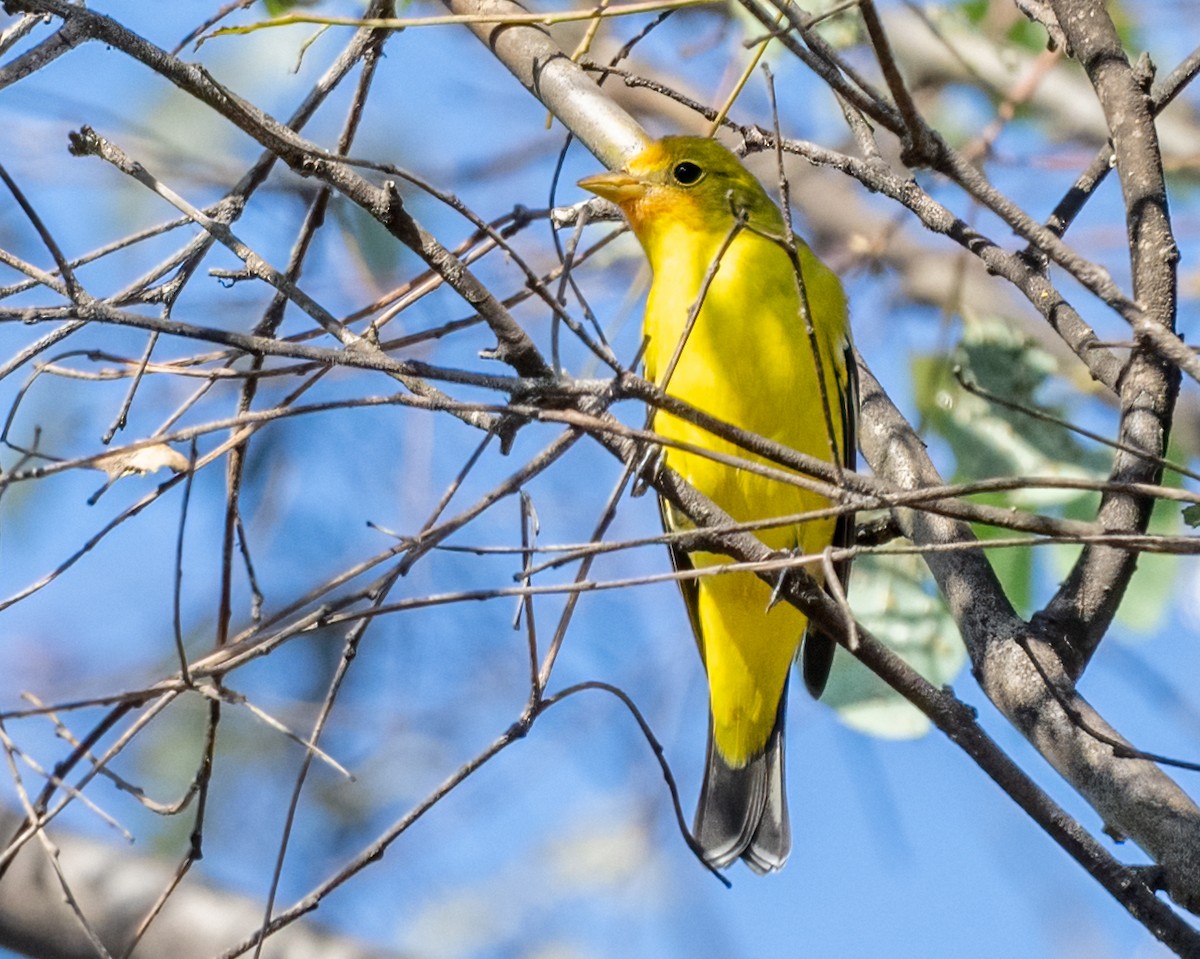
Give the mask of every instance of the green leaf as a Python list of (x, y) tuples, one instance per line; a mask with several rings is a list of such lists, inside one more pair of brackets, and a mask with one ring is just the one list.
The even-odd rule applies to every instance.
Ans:
[(403, 249), (377, 220), (355, 205), (336, 200), (330, 204), (330, 211), (339, 224), (347, 255), (373, 277), (384, 277), (394, 272), (404, 253)]
[[(1066, 412), (1043, 403), (1038, 395), (1057, 367), (1053, 357), (998, 318), (976, 318), (965, 321), (962, 338), (951, 358), (927, 358), (913, 366), (914, 388), (919, 407), (926, 424), (950, 443), (958, 463), (956, 481), (990, 477), (1037, 476), (1087, 478), (1105, 469), (1105, 458), (1082, 447), (1068, 427), (1024, 412), (1030, 410), (1066, 420)], [(1074, 490), (1034, 489), (1008, 492), (1004, 505), (1035, 509), (1062, 506), (1084, 494)]]
[[(1032, 612), (1034, 600), (1033, 581), (1034, 567), (1034, 549), (1027, 547), (1009, 547), (989, 549), (986, 555), (1001, 584), (1004, 593), (1020, 615), (1027, 616)], [(999, 539), (1011, 535), (1010, 531), (976, 523), (973, 529), (980, 540)]]
[[(285, 15), (299, 8), (311, 8), (319, 5), (322, 0), (262, 0), (265, 9), (272, 18)], [(400, 4), (401, 8), (407, 6), (407, 2)]]
[[(1139, 557), (1136, 571), (1131, 579), (1116, 616), (1117, 622), (1127, 629), (1147, 636), (1162, 625), (1164, 613), (1171, 606), (1179, 565), (1179, 556), (1160, 554), (1144, 554)], [(1128, 633), (1115, 632), (1114, 635), (1128, 637)]]
[[(956, 626), (930, 582), (919, 556), (864, 557), (855, 563), (851, 585), (855, 615), (862, 624), (930, 682), (941, 686), (959, 674), (967, 656)], [(885, 739), (915, 739), (927, 733), (931, 724), (925, 716), (847, 652), (839, 648), (823, 701), (835, 709), (840, 719), (854, 729)]]
[[(962, 338), (950, 357), (922, 357), (912, 366), (914, 392), (925, 426), (949, 444), (955, 457), (954, 481), (1032, 477), (1086, 479), (1106, 474), (1108, 462), (1105, 453), (1082, 446), (1073, 432), (1060, 422), (1068, 420), (1068, 412), (1042, 400), (1041, 395), (1052, 382), (1057, 366), (1054, 358), (1002, 320), (990, 317), (964, 317)], [(971, 497), (974, 501), (1000, 507), (1045, 512), (1091, 519), (1095, 514), (1096, 494), (1085, 490), (1041, 487), (997, 491)], [(988, 557), (1014, 607), (1026, 614), (1032, 609), (1035, 561), (1032, 549), (1011, 547), (988, 551)], [(1012, 531), (978, 524), (973, 528), (981, 540), (1013, 536)], [(1055, 564), (1075, 554), (1054, 550)]]
[(269, 16), (276, 17), (284, 15), (288, 13), (298, 6), (310, 6), (314, 5), (314, 0), (263, 0), (263, 3)]
[[(1129, 584), (1116, 617), (1118, 623), (1130, 630), (1148, 635), (1162, 625), (1164, 611), (1171, 607), (1182, 558), (1175, 554), (1148, 553), (1139, 556), (1137, 568)], [(1180, 512), (1176, 503), (1160, 500), (1155, 505), (1148, 527), (1150, 534), (1169, 535), (1180, 532)], [(1165, 470), (1162, 484), (1174, 488), (1182, 488), (1182, 480), (1179, 474), (1171, 470)], [(1169, 450), (1168, 454), (1175, 452), (1177, 460), (1186, 458), (1186, 452)]]
[[(994, 0), (966, 0), (957, 6), (977, 30), (986, 31), (995, 39), (1002, 38), (1012, 45), (1035, 55), (1046, 49), (1048, 37), (1044, 27), (1025, 16), (1017, 14), (1010, 17), (996, 16)], [(1111, 2), (1106, 6), (1126, 49), (1139, 49), (1143, 46), (1136, 33), (1135, 23), (1119, 3)]]
[[(987, 0), (970, 0), (958, 6), (978, 31), (991, 27), (987, 31), (995, 39), (1002, 39), (1009, 44), (1036, 55), (1046, 48), (1048, 39), (1045, 28), (1024, 16), (1014, 16), (1011, 21), (996, 23), (991, 10), (993, 4)], [(1004, 26), (1003, 31), (997, 35), (996, 26)]]

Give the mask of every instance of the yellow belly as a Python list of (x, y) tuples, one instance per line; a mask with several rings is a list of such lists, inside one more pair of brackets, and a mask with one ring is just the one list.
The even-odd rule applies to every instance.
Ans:
[[(833, 440), (822, 408), (815, 362), (800, 314), (798, 294), (787, 255), (771, 242), (744, 232), (727, 253), (666, 385), (667, 393), (727, 422), (826, 461), (840, 455), (841, 420), (832, 373), (841, 356), (832, 349), (823, 356), (828, 394), (832, 405)], [(765, 747), (807, 620), (798, 610), (783, 602), (768, 610), (771, 588), (752, 573), (728, 573), (700, 578), (693, 613), (709, 680), (715, 745), (728, 763), (740, 767)], [(737, 521), (747, 522), (807, 512), (829, 506), (826, 497), (668, 446), (665, 462)], [(708, 261), (683, 267), (673, 283), (660, 263), (647, 309), (647, 376), (660, 384), (678, 344)], [(831, 543), (835, 524), (832, 518), (762, 530), (755, 533), (769, 548), (819, 552)], [(844, 330), (845, 307), (837, 281), (808, 253), (805, 266), (811, 308), (839, 310), (830, 341)], [(659, 412), (654, 427), (659, 435), (725, 454), (755, 459), (739, 448), (679, 418)], [(700, 569), (727, 564), (727, 558), (703, 552), (689, 555), (693, 564)], [(667, 511), (668, 527), (684, 524)], [(820, 568), (809, 569), (820, 579)]]

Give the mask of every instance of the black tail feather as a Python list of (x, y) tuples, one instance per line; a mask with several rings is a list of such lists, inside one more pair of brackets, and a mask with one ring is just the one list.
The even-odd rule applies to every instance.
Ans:
[(824, 690), (832, 667), (837, 645), (834, 639), (816, 630), (810, 625), (803, 642), (801, 654), (803, 680), (807, 689), (813, 699), (819, 699)]
[(784, 719), (786, 708), (786, 690), (779, 706), (774, 727), (763, 751), (741, 767), (733, 767), (722, 758), (714, 744), (710, 725), (706, 771), (694, 822), (693, 832), (707, 862), (716, 868), (725, 868), (740, 856), (755, 873), (764, 874), (781, 869), (790, 854), (791, 842), (784, 778)]

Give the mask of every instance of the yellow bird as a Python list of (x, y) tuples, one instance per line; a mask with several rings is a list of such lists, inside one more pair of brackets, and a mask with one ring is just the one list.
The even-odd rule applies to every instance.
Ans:
[[(857, 391), (845, 296), (837, 277), (798, 239), (792, 259), (782, 212), (734, 154), (712, 139), (671, 135), (649, 145), (620, 171), (586, 177), (578, 185), (617, 204), (643, 247), (654, 272), (644, 319), (646, 377), (674, 396), (723, 421), (806, 454), (853, 467)], [(772, 604), (771, 588), (752, 573), (742, 572), (681, 580), (683, 594), (709, 681), (710, 722), (706, 771), (693, 829), (707, 862), (722, 869), (740, 857), (757, 873), (779, 870), (789, 856), (791, 840), (785, 794), (783, 732), (788, 674), (803, 641), (803, 678), (814, 697), (822, 693), (833, 658), (835, 641), (808, 628), (807, 618), (788, 603)], [(814, 492), (666, 445), (664, 462), (740, 523), (794, 517), (755, 534), (770, 548), (816, 555), (832, 544), (847, 545), (854, 531), (851, 517), (796, 521), (795, 515), (829, 507), (830, 500)], [(766, 462), (682, 419), (658, 411), (652, 429), (663, 438), (756, 462)], [(730, 562), (717, 554), (672, 549), (676, 569), (706, 569)], [(666, 530), (687, 529), (689, 521), (668, 503), (659, 502)], [(700, 304), (689, 330), (688, 318)], [(819, 565), (808, 569), (820, 579)]]

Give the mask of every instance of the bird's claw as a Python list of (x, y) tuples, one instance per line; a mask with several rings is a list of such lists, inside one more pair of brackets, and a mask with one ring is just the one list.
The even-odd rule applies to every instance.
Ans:
[(661, 445), (654, 443), (647, 443), (641, 452), (634, 467), (634, 477), (630, 495), (635, 498), (643, 495), (658, 476), (664, 467), (664, 451)]
[(781, 569), (775, 579), (765, 611), (768, 612), (772, 609), (780, 602), (787, 579), (790, 570), (786, 567)]

